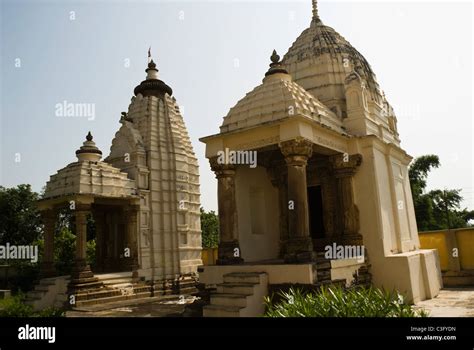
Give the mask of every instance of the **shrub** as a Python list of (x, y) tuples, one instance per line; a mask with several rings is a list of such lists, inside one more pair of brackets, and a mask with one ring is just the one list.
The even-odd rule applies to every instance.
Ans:
[(281, 300), (274, 304), (271, 299), (267, 297), (265, 301), (267, 309), (265, 316), (269, 317), (423, 317), (428, 315), (423, 310), (417, 311), (413, 310), (411, 306), (405, 303), (402, 296), (395, 291), (389, 292), (374, 288), (359, 287), (346, 290), (340, 287), (331, 286), (329, 287), (323, 287), (317, 292), (304, 293), (298, 289), (292, 289), (288, 292), (279, 293)]
[(10, 297), (0, 300), (0, 317), (64, 317), (64, 311), (60, 309), (56, 308), (47, 308), (40, 311), (34, 311), (33, 307), (25, 303), (25, 299), (23, 294), (18, 294), (18, 295)]
[(23, 302), (23, 297), (19, 295), (10, 297), (0, 300), (0, 317), (32, 317), (34, 312), (32, 306), (28, 305)]

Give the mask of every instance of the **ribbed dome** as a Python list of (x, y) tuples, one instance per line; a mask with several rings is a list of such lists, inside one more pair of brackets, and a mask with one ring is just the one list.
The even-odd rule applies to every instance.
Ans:
[(262, 83), (251, 91), (232, 108), (224, 119), (222, 126), (220, 128), (221, 132), (226, 132), (235, 130), (248, 128), (266, 123), (274, 122), (286, 118), (294, 116), (303, 116), (333, 129), (339, 132), (344, 133), (341, 122), (338, 117), (313, 96), (296, 83), (292, 81), (291, 77), (285, 70), (281, 68), (281, 63), (277, 63), (273, 62)]
[(318, 15), (316, 10), (313, 14), (313, 19), (309, 28), (303, 31), (290, 48), (284, 57), (283, 62), (295, 81), (333, 110), (345, 117), (345, 107), (344, 82), (347, 75), (355, 71), (366, 81), (369, 94), (374, 101), (382, 102), (382, 97), (375, 75), (367, 61), (358, 50), (353, 47), (347, 40), (332, 28), (323, 24)]

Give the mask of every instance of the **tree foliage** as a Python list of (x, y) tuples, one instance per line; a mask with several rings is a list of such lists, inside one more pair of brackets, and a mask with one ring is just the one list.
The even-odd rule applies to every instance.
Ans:
[(438, 189), (427, 192), (426, 190), (428, 174), (431, 170), (440, 166), (439, 156), (434, 155), (425, 155), (415, 159), (410, 166), (409, 171), (409, 176), (412, 192), (417, 223), (419, 231), (438, 230), (450, 228), (461, 228), (469, 225), (469, 221), (474, 218), (474, 211), (470, 211), (466, 209), (461, 209), (460, 206), (463, 199), (460, 189), (448, 189), (442, 190)]
[(201, 220), (202, 240), (202, 244), (203, 248), (213, 248), (217, 247), (219, 240), (219, 220), (217, 215), (212, 211), (206, 212), (202, 207), (200, 208), (201, 214)]
[(38, 198), (38, 194), (32, 191), (30, 185), (23, 184), (12, 188), (5, 188), (0, 185), (0, 244), (4, 244), (8, 243), (18, 245), (26, 245), (30, 244), (36, 240), (41, 236), (41, 221), (39, 213), (36, 207), (36, 201)]

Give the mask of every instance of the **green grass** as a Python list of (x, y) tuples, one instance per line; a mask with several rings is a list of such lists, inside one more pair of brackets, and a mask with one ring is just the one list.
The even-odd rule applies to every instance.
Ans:
[(395, 291), (389, 292), (374, 288), (359, 287), (346, 290), (340, 287), (330, 286), (332, 287), (323, 287), (317, 292), (304, 293), (300, 290), (291, 288), (289, 292), (282, 292), (278, 294), (281, 298), (280, 302), (273, 303), (272, 299), (267, 297), (265, 301), (267, 310), (265, 316), (270, 317), (424, 317), (428, 316), (426, 312), (422, 310), (413, 310), (411, 306), (405, 303), (403, 297)]

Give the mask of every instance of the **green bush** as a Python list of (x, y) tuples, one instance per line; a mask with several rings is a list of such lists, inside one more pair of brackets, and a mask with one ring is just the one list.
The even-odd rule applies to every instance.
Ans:
[(0, 300), (0, 317), (32, 317), (34, 313), (33, 308), (29, 305), (25, 304), (23, 301), (23, 297), (19, 295), (10, 297)]
[(87, 263), (91, 265), (91, 266), (95, 266), (96, 262), (96, 241), (97, 240), (93, 239), (89, 241), (87, 241), (86, 249)]
[(56, 308), (47, 308), (40, 311), (34, 311), (33, 307), (25, 303), (25, 299), (23, 294), (18, 294), (18, 295), (10, 297), (0, 300), (0, 318), (5, 317), (64, 317), (64, 311), (60, 309)]
[(297, 289), (292, 289), (288, 292), (279, 293), (281, 300), (274, 304), (271, 299), (267, 297), (265, 301), (267, 309), (265, 316), (269, 317), (424, 317), (428, 315), (423, 310), (417, 311), (413, 310), (411, 306), (405, 303), (402, 296), (396, 292), (388, 292), (375, 288), (360, 287), (346, 290), (340, 287), (330, 286), (332, 287), (323, 287), (317, 292), (304, 293)]
[(56, 270), (59, 276), (66, 275), (70, 274), (73, 264), (75, 256), (76, 237), (69, 228), (63, 227), (56, 235), (54, 238), (54, 257)]

